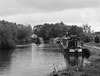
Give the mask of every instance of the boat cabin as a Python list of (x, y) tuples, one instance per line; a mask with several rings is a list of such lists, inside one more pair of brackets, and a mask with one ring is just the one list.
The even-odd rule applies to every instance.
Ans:
[(74, 51), (82, 52), (82, 49), (81, 46), (82, 48), (81, 41), (80, 37), (76, 36), (78, 35), (70, 35), (70, 36), (62, 38), (61, 43), (62, 49), (63, 49), (70, 52), (76, 52)]
[(74, 48), (72, 49), (79, 47), (78, 44), (79, 46), (80, 37), (79, 37), (76, 35), (71, 35), (67, 42), (68, 42), (68, 47), (66, 48)]

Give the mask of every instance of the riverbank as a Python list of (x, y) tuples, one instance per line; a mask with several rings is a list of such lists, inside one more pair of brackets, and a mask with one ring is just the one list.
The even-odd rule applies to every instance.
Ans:
[[(87, 47), (90, 51), (91, 52), (91, 56), (89, 58), (90, 63), (85, 65), (85, 66), (74, 66), (74, 67), (68, 67), (65, 69), (56, 72), (54, 71), (54, 72), (52, 72), (50, 75), (47, 76), (100, 76), (100, 49), (97, 48), (97, 49), (93, 47), (92, 46), (94, 46), (93, 44), (89, 45), (89, 43), (85, 45), (89, 45), (89, 46), (84, 46)], [(90, 47), (91, 46), (91, 47)]]
[(100, 59), (95, 59), (93, 62), (83, 67), (79, 66), (71, 67), (67, 67), (69, 68), (56, 72), (54, 72), (47, 76), (100, 76)]
[(93, 46), (100, 47), (100, 43), (90, 42), (89, 43), (85, 43), (85, 45)]
[(30, 44), (26, 44), (28, 45), (16, 45), (16, 48), (23, 48), (33, 46)]

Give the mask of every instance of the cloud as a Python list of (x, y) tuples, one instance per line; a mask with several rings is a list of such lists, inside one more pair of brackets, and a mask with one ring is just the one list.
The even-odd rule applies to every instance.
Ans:
[(28, 23), (34, 26), (34, 25), (46, 23), (45, 22), (53, 23), (62, 21), (67, 24), (77, 24), (81, 25), (83, 23), (87, 23), (93, 27), (93, 29), (98, 30), (100, 29), (96, 27), (99, 27), (100, 23), (100, 0), (0, 0), (0, 19), (3, 19), (8, 21), (15, 22), (23, 24)]
[(4, 15), (2, 16), (15, 14), (28, 13), (33, 13), (48, 12), (53, 12), (62, 11), (68, 9), (74, 9), (89, 8), (96, 8), (98, 7), (99, 9), (100, 5), (100, 0), (0, 0), (0, 8), (1, 12), (0, 10), (0, 15)]
[(76, 22), (77, 23), (82, 21), (81, 13), (80, 10), (65, 10), (63, 11), (58, 12), (54, 12), (50, 13), (52, 12), (48, 13), (37, 13), (23, 14), (19, 14), (10, 16), (2, 17), (2, 19), (16, 22), (21, 23), (26, 23), (24, 22), (32, 24), (36, 25), (34, 24), (38, 24), (42, 23), (42, 24), (46, 22), (50, 22), (50, 23), (54, 22), (58, 22), (62, 21), (70, 23), (70, 22), (75, 23)]
[(99, 5), (100, 1), (100, 0), (19, 0), (20, 2), (21, 3), (25, 5), (25, 6), (32, 7), (36, 9), (38, 9), (46, 11), (59, 11), (67, 9), (73, 9), (86, 8), (91, 8), (100, 7), (100, 3)]
[(99, 27), (100, 23), (100, 13), (99, 15), (100, 11), (100, 8), (94, 8), (96, 9), (92, 8), (85, 8), (81, 9), (69, 9), (57, 12), (52, 12), (42, 13), (44, 12), (40, 13), (42, 12), (38, 13), (24, 13), (23, 15), (23, 13), (15, 15), (10, 16), (12, 15), (1, 17), (1, 19), (2, 19), (13, 22), (16, 22), (22, 24), (27, 24), (25, 23), (30, 24), (33, 26), (39, 24), (50, 23), (54, 23), (62, 21), (66, 24), (71, 24), (69, 25), (74, 24), (82, 26), (80, 25), (87, 23), (91, 26), (92, 26), (92, 29), (97, 30), (99, 30), (100, 26)]
[(100, 16), (98, 12), (96, 11), (100, 9), (92, 9), (88, 8), (86, 9), (71, 9), (58, 12), (54, 12), (44, 13), (31, 13), (19, 14), (10, 16), (2, 17), (2, 19), (6, 19), (12, 21), (18, 22), (22, 23), (20, 22), (24, 23), (27, 22), (33, 24), (38, 24), (48, 22), (58, 22), (63, 21), (67, 23), (77, 23), (88, 22), (92, 22), (99, 21), (98, 15), (99, 16)]
[(23, 4), (19, 1), (15, 0), (0, 0), (0, 16), (14, 15), (18, 14), (29, 13), (33, 13), (38, 12), (38, 10), (32, 7), (29, 7)]

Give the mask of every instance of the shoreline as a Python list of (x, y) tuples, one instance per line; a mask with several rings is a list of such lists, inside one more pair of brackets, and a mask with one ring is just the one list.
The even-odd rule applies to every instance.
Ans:
[(16, 48), (23, 48), (33, 46), (30, 44), (26, 44), (28, 45), (16, 45)]
[[(74, 66), (70, 67), (67, 68), (56, 72), (54, 71), (47, 76), (100, 76), (100, 49), (92, 48), (94, 47), (90, 45), (88, 46), (84, 46), (90, 50), (90, 54), (91, 54), (89, 58), (90, 63), (85, 65), (86, 66), (76, 66), (72, 67)], [(90, 46), (92, 47), (89, 47)]]

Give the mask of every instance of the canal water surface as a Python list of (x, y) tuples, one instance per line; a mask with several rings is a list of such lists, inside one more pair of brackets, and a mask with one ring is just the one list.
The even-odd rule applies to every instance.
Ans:
[[(73, 66), (78, 65), (80, 65), (84, 63), (84, 58), (83, 60), (82, 56), (78, 56), (74, 55), (76, 56), (63, 55), (61, 52), (61, 50), (59, 46), (58, 45), (46, 44), (38, 45), (38, 46), (34, 44), (30, 44), (32, 45), (30, 47), (22, 48), (18, 48), (14, 50), (0, 50), (0, 76), (47, 76), (47, 75), (55, 70), (57, 71), (68, 67), (69, 65)], [(86, 59), (85, 60), (86, 62)]]

